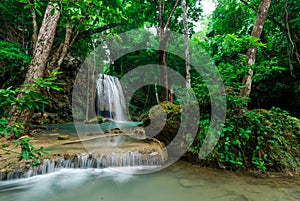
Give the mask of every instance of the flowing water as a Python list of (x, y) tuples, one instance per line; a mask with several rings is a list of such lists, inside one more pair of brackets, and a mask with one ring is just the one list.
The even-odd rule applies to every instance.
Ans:
[(210, 201), (214, 200), (219, 201), (293, 201), (300, 200), (300, 181), (296, 179), (278, 178), (256, 178), (237, 173), (233, 173), (207, 169), (193, 166), (184, 162), (178, 162), (163, 170), (149, 174), (133, 174), (136, 172), (141, 173), (141, 170), (146, 170), (152, 167), (126, 167), (95, 169), (62, 169), (54, 173), (27, 178), (0, 182), (0, 200), (7, 201), (95, 201), (181, 201)]
[[(4, 181), (0, 181), (0, 201), (123, 201), (295, 201), (300, 200), (300, 179), (274, 178), (256, 178), (237, 173), (219, 171), (196, 167), (184, 162), (178, 162), (160, 171), (154, 171), (160, 169), (159, 163), (155, 155), (149, 154), (152, 160), (137, 152), (128, 152), (117, 155), (112, 152), (104, 158), (99, 154), (100, 160), (94, 160), (87, 155), (81, 156), (75, 160), (63, 159), (57, 162), (45, 161), (41, 169), (35, 169), (36, 173), (32, 172), (27, 175), (35, 175), (39, 172), (48, 174), (19, 179)], [(111, 76), (100, 74), (97, 83), (97, 95), (96, 114), (117, 121), (127, 121), (127, 115), (125, 102), (121, 86), (117, 78)], [(103, 129), (134, 127), (141, 122), (126, 122), (116, 125), (114, 121), (112, 124), (90, 125), (76, 124), (45, 126), (45, 131), (62, 133), (66, 134), (79, 133), (83, 135), (98, 133)], [(152, 163), (136, 163), (144, 160)], [(13, 175), (7, 178), (17, 178)], [(57, 170), (58, 165), (63, 168)]]
[(116, 121), (124, 121), (128, 120), (128, 116), (127, 112), (125, 99), (123, 91), (120, 83), (117, 77), (110, 76), (105, 74), (99, 74), (99, 77), (97, 81), (97, 91), (96, 112), (97, 116), (101, 116), (107, 118), (112, 119)]

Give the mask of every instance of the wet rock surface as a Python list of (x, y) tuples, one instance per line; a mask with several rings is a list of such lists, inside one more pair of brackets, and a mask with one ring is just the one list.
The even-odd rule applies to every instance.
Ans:
[[(79, 137), (75, 135), (62, 135), (58, 133), (46, 134), (35, 134), (34, 140), (30, 142), (37, 148), (44, 147), (44, 149), (51, 148), (55, 148), (46, 155), (45, 155), (40, 159), (42, 163), (50, 163), (47, 167), (48, 169), (69, 167), (86, 168), (98, 168), (114, 166), (130, 166), (141, 165), (145, 166), (162, 165), (168, 158), (167, 152), (163, 144), (160, 143), (156, 140), (134, 138), (133, 129), (125, 129), (123, 130), (114, 128), (107, 133), (104, 132), (97, 135), (88, 135)], [(3, 180), (9, 178), (20, 178), (26, 176), (26, 172), (31, 171), (30, 175), (47, 173), (49, 171), (43, 169), (41, 166), (36, 169), (29, 168), (32, 161), (19, 161), (19, 155), (20, 151), (18, 148), (11, 151), (14, 147), (13, 143), (10, 143), (10, 145), (4, 149), (0, 149), (0, 179)]]
[[(247, 173), (237, 172), (233, 172), (208, 168), (201, 168), (191, 165), (187, 165), (187, 162), (180, 161), (170, 166), (166, 172), (171, 175), (180, 186), (185, 189), (183, 192), (187, 192), (187, 198), (194, 196), (199, 198), (199, 200), (235, 201), (267, 201), (272, 200), (277, 201), (290, 200), (295, 201), (300, 199), (300, 179), (297, 177), (291, 178), (287, 177), (283, 174), (273, 173), (272, 177), (259, 178), (251, 176)], [(196, 192), (196, 196), (192, 194)]]

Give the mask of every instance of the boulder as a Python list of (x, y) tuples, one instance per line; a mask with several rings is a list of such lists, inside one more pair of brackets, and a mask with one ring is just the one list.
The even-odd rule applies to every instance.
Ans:
[[(163, 102), (158, 105), (154, 106), (149, 112), (148, 114), (144, 116), (143, 120), (143, 124), (145, 128), (146, 137), (147, 136), (153, 137), (152, 136), (162, 142), (166, 145), (170, 144), (176, 135), (180, 127), (181, 119), (181, 109), (179, 105), (176, 105), (170, 102)], [(161, 120), (163, 116), (167, 116), (166, 117), (165, 121)]]
[(104, 121), (102, 117), (101, 116), (97, 116), (97, 117), (91, 119), (87, 122), (84, 123), (100, 123), (98, 124), (104, 123)]
[(58, 140), (65, 140), (70, 139), (70, 136), (68, 135), (58, 135), (57, 139), (58, 137)]

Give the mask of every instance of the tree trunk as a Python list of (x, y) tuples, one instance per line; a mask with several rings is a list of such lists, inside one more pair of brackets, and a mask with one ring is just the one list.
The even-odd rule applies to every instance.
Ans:
[(32, 44), (33, 48), (33, 51), (35, 51), (36, 42), (38, 37), (38, 28), (36, 16), (36, 11), (35, 13), (34, 6), (30, 3), (32, 2), (28, 1), (31, 5), (30, 7), (32, 20), (33, 26), (33, 31), (32, 38), (33, 46)]
[(72, 32), (72, 23), (70, 22), (68, 22), (66, 28), (66, 32), (64, 40), (63, 40), (58, 48), (54, 54), (49, 65), (47, 69), (48, 70), (52, 71), (53, 70), (56, 68), (60, 68), (61, 65), (67, 53), (68, 48), (70, 47), (70, 43)]
[(168, 37), (169, 37), (168, 33), (164, 33), (163, 29), (162, 31), (161, 29), (161, 34), (159, 48), (159, 55), (158, 60), (160, 67), (160, 85), (164, 87), (161, 88), (162, 101), (168, 101), (168, 76), (167, 72), (166, 55), (165, 50), (167, 43)]
[[(44, 72), (49, 55), (52, 45), (57, 25), (60, 16), (60, 12), (55, 8), (56, 4), (52, 3), (47, 6), (41, 26), (39, 32), (35, 47), (34, 48), (33, 56), (27, 72), (25, 78), (24, 84), (31, 84), (33, 78), (35, 79), (43, 77)], [(11, 117), (10, 120), (10, 125), (16, 122), (24, 122), (25, 126), (25, 132), (28, 131), (30, 120), (31, 115), (33, 111), (32, 109), (19, 110), (15, 105), (10, 112)], [(22, 97), (23, 93), (27, 88), (23, 88), (18, 95), (18, 99)], [(37, 92), (39, 92), (38, 89), (33, 89)], [(53, 11), (54, 8), (54, 13)]]
[(168, 101), (169, 99), (168, 91), (169, 85), (168, 80), (167, 69), (166, 58), (166, 54), (165, 50), (167, 45), (167, 42), (171, 32), (168, 29), (172, 17), (177, 7), (180, 0), (176, 0), (174, 5), (170, 13), (166, 22), (165, 24), (164, 22), (163, 15), (165, 11), (164, 8), (164, 1), (160, 0), (158, 0), (158, 4), (159, 22), (160, 34), (159, 49), (158, 62), (160, 66), (160, 81), (161, 81), (160, 85), (163, 86), (161, 92), (162, 97), (162, 101)]
[[(249, 98), (251, 91), (252, 82), (253, 70), (251, 66), (256, 63), (255, 62), (257, 50), (256, 48), (250, 47), (247, 51), (246, 60), (246, 64), (249, 68), (249, 69), (243, 79), (242, 83), (242, 87), (240, 91), (241, 96)], [(260, 38), (261, 34), (263, 30), (264, 24), (267, 17), (267, 13), (268, 13), (271, 2), (271, 0), (261, 0), (258, 10), (256, 18), (251, 34), (251, 36), (258, 38)]]
[[(185, 55), (186, 73), (186, 88), (189, 89), (191, 88), (191, 84), (190, 65), (190, 57), (189, 53), (188, 38), (188, 26), (187, 9), (186, 0), (182, 0), (182, 16), (183, 20), (184, 34), (184, 49)], [(188, 96), (188, 91), (187, 94)]]

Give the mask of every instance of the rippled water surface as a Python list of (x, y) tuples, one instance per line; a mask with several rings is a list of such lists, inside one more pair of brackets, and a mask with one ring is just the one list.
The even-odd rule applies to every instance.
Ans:
[(149, 174), (131, 174), (134, 173), (141, 173), (142, 167), (118, 168), (96, 169), (63, 169), (57, 172), (46, 175), (37, 176), (25, 179), (21, 179), (10, 181), (0, 181), (0, 200), (3, 201), (104, 201), (214, 201), (296, 201), (300, 200), (300, 182), (298, 179), (276, 178), (256, 178), (240, 174), (199, 168), (183, 162), (177, 162), (177, 163), (161, 171)]
[(85, 134), (98, 133), (103, 131), (104, 130), (109, 130), (115, 128), (125, 129), (126, 128), (130, 128), (141, 125), (143, 123), (142, 122), (122, 121), (111, 121), (113, 122), (109, 122), (100, 124), (86, 124), (80, 123), (72, 124), (74, 123), (66, 124), (56, 124), (33, 126), (32, 129), (34, 129), (38, 128), (43, 129), (43, 132), (48, 133), (53, 133), (54, 129), (56, 133), (72, 135), (78, 135), (77, 133), (81, 134)]

